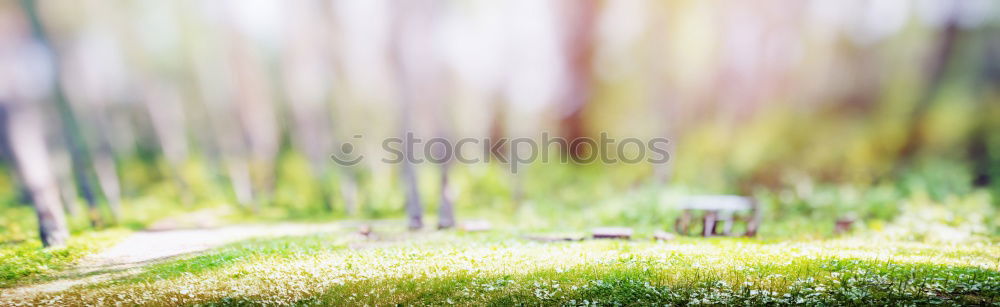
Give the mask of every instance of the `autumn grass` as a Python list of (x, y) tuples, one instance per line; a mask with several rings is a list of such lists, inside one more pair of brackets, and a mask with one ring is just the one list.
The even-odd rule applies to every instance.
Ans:
[(858, 305), (881, 304), (1000, 304), (1000, 246), (989, 243), (957, 245), (868, 241), (848, 239), (770, 243), (744, 239), (683, 239), (672, 242), (656, 242), (643, 238), (630, 241), (594, 240), (554, 243), (529, 241), (512, 232), (477, 234), (442, 232), (386, 234), (376, 240), (345, 231), (338, 233), (240, 242), (190, 258), (153, 265), (141, 274), (6, 303), (52, 304), (63, 305), (119, 304), (130, 305), (240, 305), (251, 304), (300, 305), (410, 305), (515, 305), (631, 305), (699, 303), (706, 304), (835, 304)]

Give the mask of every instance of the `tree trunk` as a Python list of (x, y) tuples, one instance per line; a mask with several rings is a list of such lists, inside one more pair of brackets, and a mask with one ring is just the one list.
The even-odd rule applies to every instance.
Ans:
[(418, 189), (417, 180), (414, 167), (410, 162), (404, 160), (402, 167), (402, 175), (406, 192), (406, 202), (405, 206), (408, 218), (408, 227), (412, 230), (420, 229), (423, 227), (422, 214), (422, 206)]
[[(101, 227), (103, 223), (97, 205), (97, 196), (94, 189), (89, 156), (74, 113), (67, 101), (62, 89), (59, 66), (57, 61), (52, 60), (51, 63), (53, 67), (54, 75), (52, 79), (53, 83), (51, 87), (53, 98), (59, 113), (61, 125), (70, 155), (74, 180), (78, 186), (78, 191), (84, 199), (88, 207), (91, 226), (96, 228)], [(38, 15), (35, 1), (25, 0), (22, 3), (25, 15), (29, 17), (34, 38), (41, 44), (50, 50), (48, 40)]]
[(117, 172), (115, 160), (109, 144), (105, 143), (95, 152), (93, 163), (94, 169), (102, 192), (108, 202), (109, 208), (112, 214), (113, 222), (120, 222), (122, 217), (121, 208), (121, 192), (120, 179)]
[(449, 175), (450, 165), (446, 163), (441, 165), (441, 198), (439, 208), (439, 216), (438, 229), (445, 229), (455, 227), (454, 208), (454, 191), (449, 181)]
[(182, 199), (187, 203), (193, 201), (193, 196), (187, 183), (181, 173), (184, 162), (187, 160), (188, 150), (186, 131), (187, 124), (183, 102), (174, 88), (164, 85), (149, 83), (145, 88), (145, 110), (151, 121), (152, 127), (160, 148), (170, 167), (169, 174), (177, 187)]
[(40, 116), (22, 106), (12, 108), (9, 113), (4, 105), (0, 103), (0, 132), (2, 132), (2, 146), (11, 154), (18, 177), (23, 180), (22, 184), (26, 187), (35, 210), (38, 222), (40, 238), (44, 247), (59, 247), (65, 245), (69, 235), (56, 181), (50, 165), (51, 160), (45, 144), (43, 126)]
[(434, 67), (427, 63), (434, 59), (431, 50), (427, 45), (426, 39), (431, 36), (432, 24), (433, 20), (431, 14), (434, 10), (434, 3), (430, 1), (415, 1), (394, 2), (391, 9), (393, 18), (390, 30), (390, 58), (396, 83), (396, 98), (399, 104), (401, 137), (405, 140), (402, 150), (404, 156), (401, 167), (402, 179), (406, 192), (406, 208), (410, 229), (422, 229), (422, 206), (419, 193), (416, 169), (408, 157), (412, 156), (413, 149), (405, 139), (413, 134), (413, 105), (425, 101), (429, 94), (428, 89), (434, 80), (427, 80)]
[(339, 180), (340, 192), (340, 197), (342, 198), (345, 212), (348, 216), (352, 216), (358, 209), (358, 194), (357, 183), (354, 174), (349, 169), (341, 172)]
[[(258, 200), (267, 199), (273, 192), (276, 182), (277, 159), (280, 148), (280, 130), (276, 117), (276, 109), (273, 103), (272, 86), (266, 71), (262, 54), (243, 39), (238, 39), (229, 43), (232, 47), (229, 53), (234, 84), (234, 100), (240, 135), (245, 138), (249, 156), (247, 165), (250, 179), (251, 189)], [(255, 201), (255, 209), (259, 209), (260, 201)]]
[[(566, 27), (565, 31), (566, 39), (564, 47), (567, 62), (568, 78), (562, 105), (560, 124), (564, 136), (568, 141), (563, 149), (564, 154), (568, 154), (579, 162), (584, 154), (583, 148), (587, 146), (573, 146), (576, 142), (585, 137), (587, 133), (585, 125), (584, 113), (592, 95), (592, 74), (593, 42), (595, 34), (597, 17), (597, 1), (593, 0), (568, 1), (570, 7), (566, 8)], [(600, 148), (592, 148), (596, 151)]]

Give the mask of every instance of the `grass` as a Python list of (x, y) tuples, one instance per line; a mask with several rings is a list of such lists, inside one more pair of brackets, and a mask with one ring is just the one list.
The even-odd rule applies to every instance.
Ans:
[(111, 229), (101, 231), (89, 232), (71, 237), (64, 248), (42, 248), (39, 240), (31, 240), (9, 243), (0, 246), (0, 269), (0, 288), (7, 288), (22, 283), (39, 279), (70, 267), (77, 260), (100, 249), (110, 246), (125, 236), (129, 232), (121, 229)]
[[(653, 242), (649, 238), (652, 231), (668, 228), (678, 213), (669, 204), (680, 196), (700, 191), (654, 186), (612, 187), (600, 177), (553, 168), (537, 169), (524, 179), (525, 200), (519, 204), (510, 199), (511, 183), (488, 168), (468, 168), (452, 178), (463, 191), (456, 200), (457, 212), (464, 218), (486, 218), (499, 228), (496, 232), (472, 234), (452, 231), (409, 233), (400, 228), (377, 228), (378, 239), (364, 238), (348, 228), (333, 234), (243, 241), (197, 255), (153, 264), (119, 278), (30, 297), (13, 297), (0, 293), (0, 304), (87, 305), (396, 305), (518, 305), (807, 304), (812, 305), (931, 304), (1000, 305), (1000, 221), (990, 218), (1000, 212), (992, 192), (981, 190), (932, 190), (944, 186), (911, 180), (903, 187), (888, 183), (867, 187), (813, 184), (805, 179), (786, 189), (754, 191), (763, 208), (764, 227), (758, 240), (684, 238), (670, 242)], [(77, 218), (74, 237), (66, 249), (44, 250), (36, 240), (30, 206), (0, 205), (0, 279), (3, 288), (52, 279), (78, 259), (118, 240), (126, 231), (80, 231), (83, 219)], [(257, 213), (235, 217), (242, 222), (285, 220), (328, 221), (343, 218), (400, 218), (400, 191), (371, 186), (369, 193), (361, 193), (360, 207), (353, 216), (327, 211), (307, 196), (308, 189), (292, 189), (309, 178), (294, 181), (283, 177), (272, 203)], [(123, 226), (138, 229), (159, 218), (208, 206), (200, 203), (178, 206), (169, 190), (133, 198)], [(626, 225), (636, 230), (641, 239), (630, 241), (593, 241), (546, 243), (525, 240), (523, 234), (581, 233), (597, 225)], [(849, 237), (836, 237), (832, 222), (845, 214), (859, 218), (854, 232)], [(436, 211), (437, 187), (423, 185), (427, 213)]]
[(377, 229), (383, 236), (376, 241), (345, 231), (339, 233), (241, 242), (189, 258), (153, 265), (142, 273), (125, 278), (33, 297), (22, 303), (66, 305), (197, 305), (291, 304), (296, 305), (448, 305), (639, 305), (662, 304), (828, 304), (859, 305), (882, 304), (1000, 304), (1000, 246), (987, 242), (954, 245), (904, 242), (877, 242), (848, 239), (771, 243), (745, 239), (682, 239), (671, 242), (655, 242), (644, 238), (631, 241), (591, 240), (577, 242), (545, 243), (527, 240), (510, 231), (475, 234), (452, 232), (407, 233), (393, 229)]

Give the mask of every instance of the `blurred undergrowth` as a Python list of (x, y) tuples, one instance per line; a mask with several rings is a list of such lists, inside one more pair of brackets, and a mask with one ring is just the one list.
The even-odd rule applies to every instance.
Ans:
[[(672, 230), (673, 221), (679, 213), (673, 206), (679, 196), (706, 193), (744, 193), (756, 197), (763, 206), (764, 225), (760, 234), (764, 239), (821, 238), (834, 236), (834, 221), (847, 217), (856, 219), (855, 230), (888, 234), (902, 239), (964, 240), (1000, 235), (1000, 228), (994, 218), (998, 211), (994, 194), (987, 188), (973, 186), (967, 166), (938, 160), (907, 171), (897, 180), (878, 181), (867, 184), (823, 183), (801, 174), (788, 175), (775, 186), (756, 186), (745, 192), (734, 186), (727, 190), (710, 189), (693, 185), (660, 184), (644, 179), (650, 171), (638, 166), (605, 167), (552, 164), (536, 164), (515, 175), (509, 174), (502, 165), (468, 165), (454, 168), (452, 177), (457, 191), (457, 215), (464, 219), (486, 219), (499, 226), (527, 231), (584, 231), (595, 226), (622, 225), (644, 230)], [(205, 165), (193, 162), (181, 172), (191, 188), (183, 192), (168, 181), (154, 180), (160, 170), (137, 163), (122, 172), (130, 178), (122, 221), (97, 228), (121, 226), (131, 229), (141, 229), (160, 219), (204, 208), (231, 206), (239, 209), (229, 219), (236, 221), (326, 221), (338, 219), (401, 219), (403, 195), (391, 180), (374, 179), (372, 174), (362, 174), (356, 207), (349, 210), (340, 197), (321, 194), (318, 185), (328, 184), (330, 189), (339, 191), (335, 177), (329, 182), (317, 182), (308, 175), (308, 164), (296, 153), (283, 154), (274, 192), (261, 200), (257, 210), (236, 205), (221, 179), (206, 176)], [(0, 195), (0, 239), (7, 245), (34, 241), (36, 236), (35, 221), (31, 207), (22, 204), (19, 195), (8, 186)], [(440, 189), (434, 179), (436, 168), (421, 169), (421, 190), (426, 212), (433, 220)], [(71, 227), (76, 234), (92, 228), (85, 215), (70, 215)], [(952, 232), (949, 237), (940, 237), (942, 228)], [(101, 212), (109, 218), (110, 212)]]

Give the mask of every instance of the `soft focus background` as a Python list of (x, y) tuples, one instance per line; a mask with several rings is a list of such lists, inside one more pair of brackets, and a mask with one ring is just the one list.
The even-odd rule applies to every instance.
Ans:
[[(74, 237), (107, 228), (143, 228), (164, 217), (213, 208), (236, 220), (403, 219), (409, 184), (416, 187), (427, 227), (433, 227), (441, 201), (453, 201), (458, 220), (477, 218), (520, 229), (583, 229), (597, 225), (629, 225), (640, 230), (669, 229), (678, 213), (670, 200), (688, 194), (739, 194), (757, 197), (765, 207), (760, 236), (767, 239), (831, 237), (836, 219), (854, 220), (857, 235), (948, 242), (995, 240), (1000, 231), (997, 220), (1000, 177), (1000, 3), (988, 0), (938, 1), (544, 1), (0, 1), (0, 105), (4, 146), (0, 176), (0, 244), (38, 244), (38, 213), (57, 225), (62, 218)], [(669, 164), (534, 164), (515, 175), (500, 163), (397, 166), (380, 162), (381, 141), (404, 131), (427, 137), (538, 137), (543, 131), (566, 137), (668, 137), (672, 142)], [(368, 158), (355, 167), (342, 167), (329, 160), (346, 142)]]

